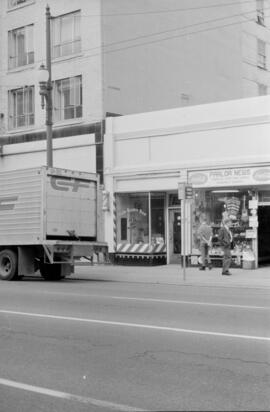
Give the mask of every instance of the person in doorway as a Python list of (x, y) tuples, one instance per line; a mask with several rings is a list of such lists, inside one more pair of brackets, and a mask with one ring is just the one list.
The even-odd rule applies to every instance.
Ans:
[(207, 265), (210, 271), (212, 269), (212, 265), (211, 260), (209, 254), (209, 250), (211, 246), (213, 233), (212, 230), (211, 226), (207, 224), (207, 220), (204, 216), (198, 230), (198, 236), (200, 244), (201, 259), (202, 261), (199, 270), (205, 270), (205, 269)]
[(222, 275), (232, 275), (229, 271), (230, 266), (231, 262), (231, 245), (233, 238), (233, 236), (230, 230), (231, 221), (229, 218), (225, 218), (219, 231), (218, 238), (219, 241), (224, 253), (223, 258)]

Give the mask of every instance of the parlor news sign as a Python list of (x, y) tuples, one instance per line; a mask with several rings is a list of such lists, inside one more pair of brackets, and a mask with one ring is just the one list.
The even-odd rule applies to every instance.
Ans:
[(270, 166), (268, 167), (257, 167), (235, 168), (218, 169), (212, 170), (190, 171), (188, 173), (188, 183), (197, 188), (204, 187), (213, 187), (236, 186), (245, 186), (265, 184), (270, 184)]

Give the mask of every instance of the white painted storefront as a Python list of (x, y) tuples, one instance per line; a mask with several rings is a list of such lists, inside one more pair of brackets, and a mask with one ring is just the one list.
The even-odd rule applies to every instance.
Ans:
[[(90, 134), (88, 135), (83, 135), (68, 137), (53, 139), (53, 163), (54, 167), (64, 168), (93, 173), (96, 173), (96, 157), (95, 134)], [(38, 141), (9, 144), (3, 145), (0, 155), (0, 172), (28, 168), (37, 167), (42, 165), (46, 165), (46, 140), (40, 140)]]
[[(270, 259), (270, 250), (263, 246), (270, 237), (264, 225), (270, 214), (270, 96), (238, 100), (113, 118), (107, 119), (104, 147), (105, 187), (111, 194), (110, 210), (105, 212), (105, 238), (109, 245), (109, 252), (119, 257), (136, 258), (141, 261), (154, 253), (165, 254), (167, 263), (179, 261), (183, 248), (183, 209), (177, 198), (178, 182), (188, 181), (194, 188), (194, 200), (186, 204), (185, 250), (189, 256), (189, 263), (197, 264), (199, 252), (196, 242), (196, 230), (202, 214), (207, 214), (216, 235), (224, 212), (229, 213), (233, 219), (236, 247), (233, 252), (235, 265), (240, 267), (245, 259), (254, 259), (254, 268), (258, 264), (258, 255), (261, 261)], [(213, 244), (212, 255), (218, 263), (221, 258), (218, 243)]]

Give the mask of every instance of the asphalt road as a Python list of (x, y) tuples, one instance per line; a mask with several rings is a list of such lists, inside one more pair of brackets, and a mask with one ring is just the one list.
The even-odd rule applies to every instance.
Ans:
[(66, 280), (56, 283), (31, 278), (18, 282), (0, 282), (0, 412), (40, 412), (123, 411), (142, 410), (165, 411), (208, 410), (270, 410), (270, 382), (269, 375), (270, 353), (270, 307), (269, 290), (257, 289), (186, 286), (82, 280)]

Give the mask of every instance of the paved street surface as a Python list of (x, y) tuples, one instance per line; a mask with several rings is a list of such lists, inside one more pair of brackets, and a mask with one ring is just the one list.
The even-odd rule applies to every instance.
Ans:
[(77, 267), (75, 275), (61, 282), (45, 282), (39, 277), (26, 278), (19, 282), (0, 282), (0, 329), (1, 333), (0, 412), (40, 412), (123, 411), (250, 410), (270, 410), (269, 372), (270, 350), (269, 316), (270, 312), (270, 271), (266, 268), (255, 271), (233, 270), (233, 277), (221, 276), (219, 269), (203, 272), (188, 267), (184, 281), (182, 271), (177, 265), (145, 268), (101, 265), (90, 267)]

